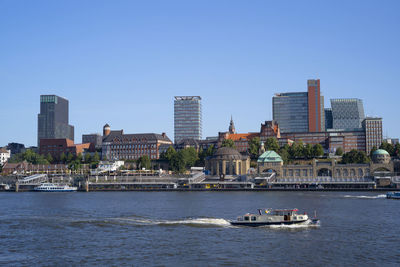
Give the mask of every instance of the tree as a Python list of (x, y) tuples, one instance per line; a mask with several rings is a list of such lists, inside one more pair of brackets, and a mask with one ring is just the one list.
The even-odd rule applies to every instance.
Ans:
[(342, 163), (345, 164), (361, 164), (368, 163), (368, 159), (365, 153), (365, 152), (353, 149), (350, 152), (343, 154), (342, 159)]
[(260, 139), (259, 137), (255, 137), (248, 141), (249, 148), (248, 152), (249, 152), (251, 158), (254, 159), (258, 158), (259, 154), (260, 146), (261, 146)]
[(95, 162), (96, 164), (100, 161), (100, 157), (98, 152), (96, 151), (93, 157), (92, 162)]
[(307, 145), (303, 147), (303, 153), (302, 153), (304, 158), (309, 159), (311, 159), (313, 156), (313, 146), (310, 144), (305, 144)]
[(28, 163), (35, 164), (41, 164), (46, 165), (44, 164), (49, 164), (49, 161), (42, 155), (40, 155), (29, 149), (22, 153), (21, 153), (13, 155), (9, 161), (11, 163), (16, 163), (24, 161), (27, 161)]
[(2, 173), (3, 166), (4, 165), (0, 164), (0, 173)]
[(182, 153), (177, 153), (173, 155), (170, 162), (170, 166), (172, 170), (179, 173), (183, 173), (185, 170), (185, 161), (184, 161)]
[(49, 152), (46, 157), (46, 160), (50, 163), (52, 163), (53, 162), (53, 158)]
[(67, 163), (71, 163), (73, 161), (74, 157), (74, 155), (73, 154), (69, 152), (67, 156), (67, 161), (66, 159)]
[(66, 163), (67, 159), (67, 158), (64, 152), (62, 152), (62, 154), (60, 156), (60, 160), (62, 163)]
[(343, 154), (343, 149), (340, 147), (336, 149), (335, 155), (338, 156), (342, 156)]
[(195, 163), (199, 160), (197, 152), (193, 147), (188, 147), (190, 148), (186, 148), (178, 152), (179, 154), (180, 152), (183, 156), (183, 158), (185, 165), (185, 167), (188, 168), (195, 166)]
[(91, 155), (89, 154), (91, 153), (86, 153), (84, 157), (84, 162), (87, 164), (91, 163), (92, 159)]
[(234, 141), (230, 139), (226, 139), (224, 140), (223, 141), (221, 147), (225, 147), (236, 148)]
[(285, 145), (284, 147), (280, 149), (279, 154), (286, 165), (290, 160), (290, 156), (288, 151), (289, 147), (289, 145)]
[(279, 146), (277, 139), (272, 137), (271, 137), (267, 138), (267, 139), (265, 143), (265, 149), (267, 150), (271, 150), (277, 152), (278, 152), (280, 147)]
[(397, 143), (395, 146), (394, 150), (395, 156), (400, 157), (400, 143)]
[(393, 145), (385, 141), (383, 142), (382, 143), (380, 147), (380, 149), (383, 149), (387, 151), (391, 156), (394, 156), (395, 149)]
[(315, 157), (319, 157), (324, 155), (324, 150), (321, 144), (317, 144), (313, 146), (313, 155), (314, 159)]
[(375, 147), (374, 145), (370, 152), (370, 158), (372, 158), (373, 154), (377, 149), (376, 145)]
[(169, 146), (165, 153), (163, 153), (162, 157), (161, 155), (162, 159), (164, 159), (170, 161), (173, 155), (177, 153), (173, 146)]
[(151, 167), (151, 163), (150, 158), (146, 155), (141, 156), (138, 160), (137, 163), (138, 168), (140, 169), (145, 168), (143, 169), (149, 170)]

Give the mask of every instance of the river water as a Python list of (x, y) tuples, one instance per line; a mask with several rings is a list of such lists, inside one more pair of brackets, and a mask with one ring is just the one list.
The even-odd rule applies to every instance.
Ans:
[[(324, 265), (345, 266), (400, 266), (400, 201), (385, 199), (383, 193), (369, 192), (165, 192), (102, 192), (80, 193), (48, 193), (28, 192), (24, 193), (0, 193), (0, 265), (19, 266), (75, 266), (80, 265), (149, 266), (213, 266), (226, 265), (241, 266), (246, 265), (267, 266), (320, 266)], [(256, 208), (297, 208), (312, 215), (315, 209), (322, 223), (318, 226), (279, 226), (254, 228), (230, 226), (228, 220), (248, 212), (256, 212)]]

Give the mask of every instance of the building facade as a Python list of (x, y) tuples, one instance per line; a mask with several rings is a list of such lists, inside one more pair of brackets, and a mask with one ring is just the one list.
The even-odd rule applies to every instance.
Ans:
[(94, 152), (94, 147), (91, 143), (75, 144), (73, 140), (65, 139), (41, 139), (39, 150), (39, 153), (45, 156), (49, 154), (56, 160), (60, 160), (60, 158), (63, 153), (66, 155), (70, 153), (75, 156), (82, 154), (85, 152)]
[(325, 131), (325, 119), (324, 102), (324, 98), (321, 94), (320, 87), (320, 79), (315, 80), (307, 80), (308, 94), (308, 132), (320, 132)]
[(174, 105), (174, 142), (176, 143), (184, 139), (189, 139), (202, 140), (202, 113), (201, 96), (175, 96)]
[(166, 151), (169, 146), (173, 145), (172, 141), (167, 137), (165, 133), (159, 134), (154, 133), (134, 134), (124, 134), (123, 130), (115, 131), (111, 131), (108, 124), (104, 126), (104, 134), (102, 144), (102, 160), (136, 160), (145, 155), (146, 155), (152, 160), (159, 159), (161, 153)]
[(102, 141), (103, 137), (101, 134), (96, 133), (94, 134), (86, 134), (82, 135), (82, 143), (89, 143), (93, 144), (96, 149), (101, 149), (102, 145)]
[(308, 96), (307, 92), (296, 92), (292, 93), (283, 93), (277, 94), (273, 97), (272, 101), (273, 111), (273, 120), (277, 122), (279, 125), (281, 133), (290, 132), (307, 132), (309, 128), (308, 123)]
[(364, 111), (363, 103), (361, 99), (331, 99), (332, 117), (332, 128), (334, 129), (351, 130), (358, 129), (362, 128), (362, 123), (365, 118)]
[(64, 138), (74, 140), (74, 127), (69, 124), (69, 105), (68, 100), (58, 96), (54, 95), (40, 95), (40, 112), (38, 115), (38, 148), (40, 145), (40, 139), (57, 139)]
[(369, 154), (373, 147), (379, 148), (383, 141), (383, 131), (382, 118), (377, 118), (367, 117), (363, 122), (363, 128), (365, 129), (366, 143), (366, 152)]
[(332, 109), (330, 108), (325, 108), (325, 129), (326, 131), (330, 129), (333, 129), (333, 122)]
[(11, 151), (4, 148), (0, 148), (0, 165), (4, 165), (8, 160), (11, 156)]

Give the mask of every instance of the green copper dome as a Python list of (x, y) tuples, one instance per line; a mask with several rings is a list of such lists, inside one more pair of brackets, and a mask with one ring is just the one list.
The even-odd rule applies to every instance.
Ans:
[(258, 158), (257, 162), (261, 162), (259, 163), (266, 162), (283, 162), (281, 156), (274, 151), (266, 151)]
[(373, 155), (389, 155), (390, 156), (388, 152), (387, 151), (382, 149), (379, 149), (375, 151), (374, 150)]

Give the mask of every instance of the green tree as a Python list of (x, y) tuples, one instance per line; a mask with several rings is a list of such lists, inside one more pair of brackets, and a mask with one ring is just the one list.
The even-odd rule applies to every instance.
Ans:
[(53, 158), (49, 152), (46, 157), (46, 160), (51, 164), (53, 162)]
[(74, 155), (73, 154), (69, 152), (67, 156), (67, 163), (71, 163), (74, 159)]
[(370, 158), (372, 158), (373, 154), (377, 149), (376, 145), (375, 147), (374, 145), (370, 152)]
[(186, 148), (178, 152), (179, 154), (180, 152), (183, 156), (183, 158), (185, 165), (185, 167), (188, 168), (195, 166), (195, 164), (198, 160), (198, 154), (196, 150), (192, 147), (188, 147), (190, 148)]
[(286, 165), (290, 160), (290, 156), (288, 151), (289, 149), (289, 145), (286, 145), (280, 149), (279, 154)]
[(313, 146), (311, 144), (307, 144), (303, 147), (303, 151), (302, 153), (304, 158), (309, 159), (311, 159), (313, 156)]
[(78, 160), (80, 162), (84, 161), (83, 160), (82, 154), (80, 153), (76, 156), (76, 160)]
[(400, 157), (400, 143), (397, 143), (395, 146), (394, 150), (395, 152), (395, 156)]
[(380, 147), (380, 149), (383, 149), (387, 151), (391, 156), (394, 156), (395, 149), (393, 145), (385, 141), (383, 142), (382, 143)]
[(60, 156), (60, 161), (65, 164), (67, 160), (67, 158), (64, 152), (62, 152)]
[(151, 167), (151, 163), (150, 158), (146, 155), (144, 155), (140, 157), (137, 162), (137, 165), (139, 169), (146, 168), (144, 169), (149, 170)]
[(259, 137), (255, 137), (248, 141), (248, 145), (249, 147), (248, 151), (250, 155), (251, 159), (255, 159), (258, 158), (259, 154), (260, 146), (261, 146), (260, 139)]
[(98, 163), (100, 161), (100, 157), (98, 151), (97, 153), (97, 150), (93, 156), (92, 162)]
[(342, 156), (343, 154), (343, 149), (340, 147), (336, 149), (335, 155), (338, 156)]
[(88, 164), (92, 162), (92, 158), (90, 154), (91, 153), (86, 153), (84, 157), (84, 161), (87, 165)]
[(226, 139), (224, 140), (223, 141), (221, 147), (225, 147), (236, 148), (234, 141), (230, 139)]
[(177, 153), (173, 155), (171, 159), (170, 164), (171, 169), (175, 172), (182, 173), (185, 171), (185, 162), (182, 153)]
[(313, 146), (313, 155), (314, 159), (315, 157), (319, 157), (324, 155), (324, 150), (321, 144), (317, 144)]
[(368, 158), (365, 153), (365, 152), (353, 149), (350, 152), (343, 154), (342, 159), (342, 163), (345, 164), (361, 164), (368, 163)]
[(276, 138), (271, 137), (267, 138), (267, 139), (265, 143), (265, 149), (267, 150), (271, 150), (276, 152), (280, 151), (278, 150), (280, 149), (279, 144)]
[(169, 146), (165, 153), (163, 153), (162, 158), (166, 160), (170, 161), (173, 156), (173, 155), (177, 153), (173, 146)]
[(210, 156), (214, 155), (214, 154), (216, 150), (215, 146), (214, 145), (210, 145), (207, 149), (206, 151), (206, 155), (207, 157)]
[(2, 173), (3, 167), (2, 163), (1, 165), (0, 163), (0, 173)]

